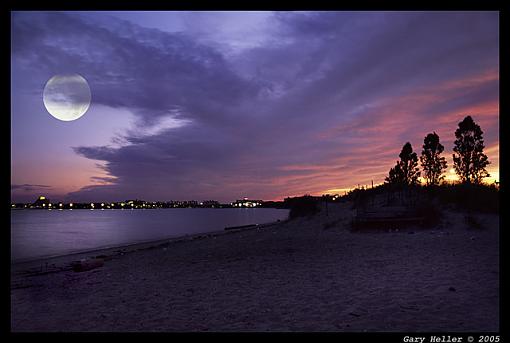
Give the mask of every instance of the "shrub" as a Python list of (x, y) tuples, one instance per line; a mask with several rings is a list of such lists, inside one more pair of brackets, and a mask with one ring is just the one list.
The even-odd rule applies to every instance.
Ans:
[(289, 206), (290, 204), (290, 209), (289, 218), (292, 219), (294, 218), (313, 215), (319, 212), (320, 208), (318, 202), (314, 197), (310, 196), (302, 196), (304, 197), (293, 198), (288, 200)]
[(494, 187), (484, 185), (466, 184), (459, 184), (455, 185), (444, 185), (434, 190), (435, 194), (442, 204), (452, 204), (462, 209), (473, 211), (492, 213), (499, 213), (499, 191)]

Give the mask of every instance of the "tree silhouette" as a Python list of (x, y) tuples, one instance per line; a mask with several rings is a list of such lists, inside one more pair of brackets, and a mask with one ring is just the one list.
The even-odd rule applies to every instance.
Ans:
[(447, 167), (447, 163), (445, 158), (439, 155), (444, 151), (444, 147), (439, 141), (439, 136), (434, 132), (428, 134), (424, 139), (423, 149), (421, 154), (420, 159), (427, 185), (438, 185), (441, 180), (444, 179), (443, 172)]
[(466, 116), (463, 121), (458, 124), (459, 126), (455, 133), (456, 139), (454, 143), (453, 154), (454, 167), (457, 174), (463, 183), (469, 183), (480, 184), (483, 178), (490, 176), (485, 167), (490, 163), (487, 156), (483, 152), (484, 147), (483, 132), (478, 124), (476, 124), (470, 116)]
[(399, 184), (401, 185), (405, 183), (405, 180), (404, 175), (400, 166), (399, 161), (397, 161), (395, 167), (391, 168), (389, 172), (389, 176), (385, 178), (385, 181), (391, 184)]
[(418, 179), (420, 175), (418, 164), (418, 159), (417, 155), (413, 150), (411, 145), (408, 141), (403, 147), (401, 152), (399, 155), (401, 161), (397, 161), (395, 167), (391, 168), (388, 177), (385, 178), (386, 182), (394, 184), (415, 185), (419, 183)]

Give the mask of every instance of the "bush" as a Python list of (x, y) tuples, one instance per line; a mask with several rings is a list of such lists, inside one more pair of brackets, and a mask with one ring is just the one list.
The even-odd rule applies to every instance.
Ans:
[(452, 204), (461, 209), (472, 211), (491, 213), (499, 213), (499, 191), (494, 187), (483, 185), (476, 185), (458, 184), (456, 185), (445, 185), (433, 189), (433, 193), (439, 200), (443, 204)]
[(289, 199), (286, 199), (290, 206), (289, 218), (292, 219), (294, 218), (313, 215), (319, 212), (320, 208), (318, 202), (314, 197), (310, 196), (305, 196), (301, 197)]

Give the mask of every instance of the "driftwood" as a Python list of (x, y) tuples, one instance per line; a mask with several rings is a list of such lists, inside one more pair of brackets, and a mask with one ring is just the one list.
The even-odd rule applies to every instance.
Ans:
[(254, 228), (258, 226), (258, 224), (251, 224), (247, 225), (235, 226), (229, 227), (225, 227), (224, 230), (230, 230), (241, 229)]

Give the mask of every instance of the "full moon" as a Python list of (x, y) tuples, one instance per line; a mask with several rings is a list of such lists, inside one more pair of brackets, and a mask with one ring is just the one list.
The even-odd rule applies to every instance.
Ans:
[(83, 116), (90, 106), (91, 98), (91, 92), (88, 84), (85, 78), (78, 74), (69, 74), (67, 75), (56, 75), (49, 79), (44, 87), (43, 96), (43, 102), (48, 112), (57, 119), (64, 121), (73, 121)]

